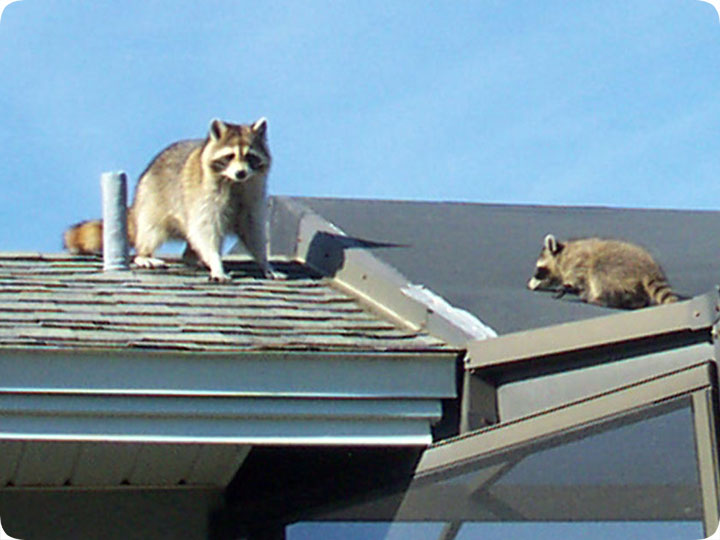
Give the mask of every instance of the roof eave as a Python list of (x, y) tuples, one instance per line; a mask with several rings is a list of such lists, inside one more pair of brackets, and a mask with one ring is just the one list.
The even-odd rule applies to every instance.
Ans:
[(455, 353), (316, 353), (263, 352), (200, 354), (147, 351), (140, 355), (135, 351), (0, 350), (0, 370), (3, 374), (0, 402), (4, 422), (0, 428), (0, 439), (186, 443), (339, 445), (344, 444), (422, 445), (430, 443), (430, 425), (441, 418), (441, 399), (455, 396)]

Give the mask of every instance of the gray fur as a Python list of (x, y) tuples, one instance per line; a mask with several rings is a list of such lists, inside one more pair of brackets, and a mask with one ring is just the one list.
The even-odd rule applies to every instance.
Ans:
[(221, 257), (223, 238), (230, 233), (235, 234), (243, 241), (266, 275), (273, 275), (267, 259), (266, 180), (271, 162), (271, 158), (266, 142), (266, 121), (262, 119), (252, 125), (235, 125), (213, 120), (206, 139), (182, 141), (173, 144), (157, 155), (140, 178), (128, 216), (130, 236), (136, 250), (135, 264), (146, 267), (163, 266), (163, 261), (153, 258), (154, 251), (168, 239), (183, 239), (187, 241), (186, 259), (193, 259), (193, 252), (210, 270), (212, 280), (223, 281), (229, 279), (223, 268)]
[(561, 296), (566, 293), (578, 294), (583, 301), (609, 307), (634, 309), (656, 304), (676, 302), (678, 298), (671, 290), (664, 273), (659, 265), (646, 250), (634, 244), (619, 240), (592, 238), (578, 239), (560, 242), (552, 234), (544, 238), (543, 248), (537, 261), (534, 276), (526, 283), (530, 290), (554, 290)]

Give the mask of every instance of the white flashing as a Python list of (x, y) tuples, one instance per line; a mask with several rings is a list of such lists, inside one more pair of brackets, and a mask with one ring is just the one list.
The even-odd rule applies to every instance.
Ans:
[(443, 298), (422, 285), (414, 284), (410, 283), (402, 288), (402, 293), (426, 306), (428, 310), (434, 313), (462, 331), (467, 335), (469, 339), (479, 340), (497, 337), (497, 333), (492, 328), (485, 324), (471, 313), (461, 308), (454, 307)]

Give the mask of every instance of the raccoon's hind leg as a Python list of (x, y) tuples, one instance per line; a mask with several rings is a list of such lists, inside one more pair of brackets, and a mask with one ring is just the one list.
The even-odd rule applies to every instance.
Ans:
[(157, 258), (137, 255), (134, 259), (134, 263), (139, 267), (151, 269), (156, 268), (166, 268), (167, 264), (164, 260)]
[(135, 242), (136, 255), (133, 262), (138, 266), (145, 268), (163, 268), (168, 266), (162, 259), (153, 257), (154, 252), (167, 238), (167, 234), (160, 228), (151, 226), (138, 220)]
[(148, 256), (136, 255), (133, 260), (135, 264), (139, 267), (152, 269), (155, 268), (166, 268), (167, 264), (164, 260), (157, 258)]

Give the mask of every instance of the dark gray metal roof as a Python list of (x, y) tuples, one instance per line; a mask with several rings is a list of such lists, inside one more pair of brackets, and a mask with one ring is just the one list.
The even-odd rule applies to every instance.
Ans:
[(720, 280), (720, 243), (717, 238), (720, 227), (720, 212), (605, 208), (599, 207), (552, 207), (435, 202), (356, 200), (304, 198), (298, 200), (341, 228), (349, 235), (372, 241), (397, 244), (393, 247), (373, 247), (373, 254), (393, 265), (415, 283), (424, 284), (455, 306), (469, 311), (501, 334), (610, 314), (613, 310), (587, 305), (570, 296), (557, 301), (550, 293), (531, 292), (525, 288), (545, 234), (551, 232), (560, 237), (604, 236), (626, 239), (646, 247), (663, 266), (674, 289), (683, 296), (690, 297), (710, 291)]
[(260, 279), (256, 266), (243, 257), (226, 257), (226, 267), (235, 279), (227, 285), (209, 282), (206, 271), (189, 270), (175, 260), (167, 270), (135, 270), (119, 273), (103, 273), (101, 259), (60, 255), (20, 254), (2, 253), (0, 257), (0, 347), (101, 348), (137, 348), (165, 350), (196, 350), (208, 352), (261, 350), (376, 351), (438, 350), (445, 347), (441, 341), (423, 332), (400, 328), (366, 310), (351, 296), (337, 289), (306, 266), (294, 262), (276, 261), (276, 266), (288, 279), (272, 280)]

